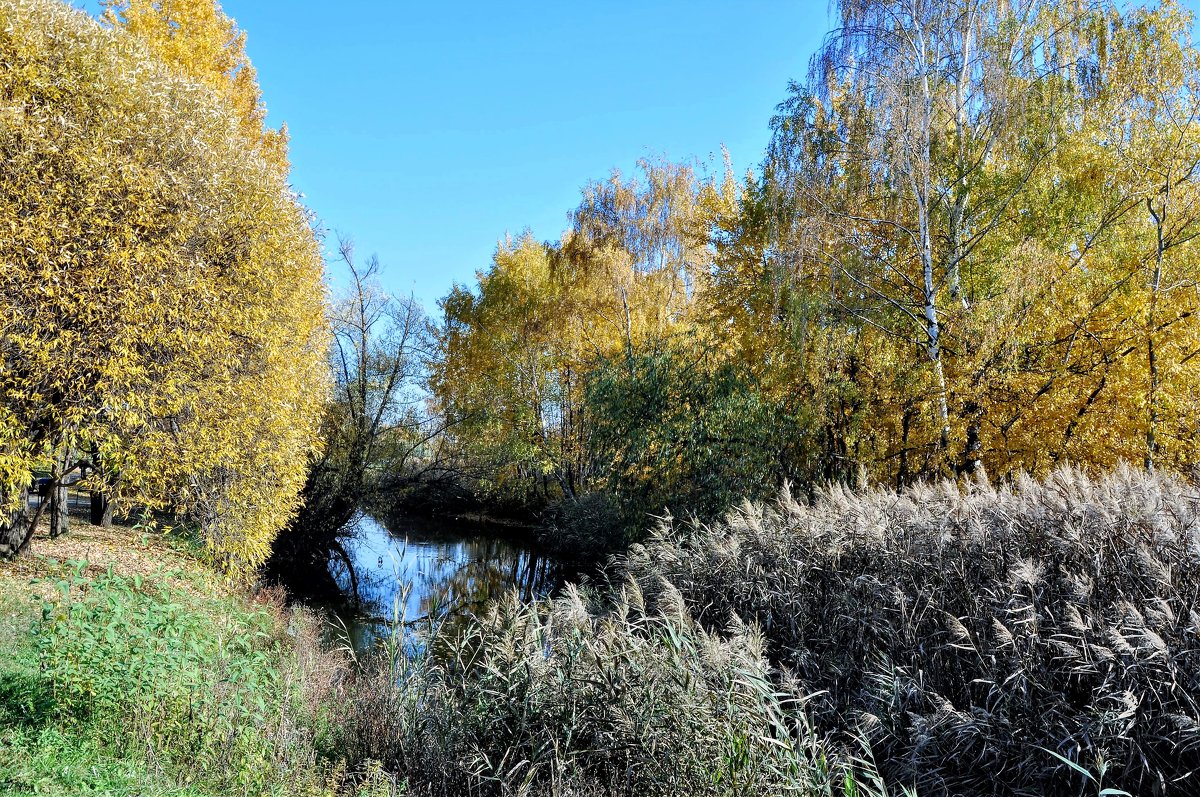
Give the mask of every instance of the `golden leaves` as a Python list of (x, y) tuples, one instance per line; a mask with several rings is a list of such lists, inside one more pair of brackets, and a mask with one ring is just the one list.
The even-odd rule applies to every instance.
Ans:
[(268, 163), (241, 132), (241, 120), (209, 90), (159, 64), (129, 33), (110, 30), (52, 0), (0, 0), (0, 91), (24, 90), (36, 112), (0, 129), (0, 152), (8, 165), (0, 173), (0, 326), (0, 439), (5, 497), (42, 455), (68, 448), (99, 451), (109, 482), (97, 485), (129, 505), (186, 509), (201, 522), (215, 552), (230, 566), (254, 565), (266, 556), (271, 539), (295, 507), (325, 390), (322, 263), (306, 210), (296, 203), (279, 169)]
[(233, 20), (227, 17), (216, 0), (174, 0), (170, 4), (151, 0), (103, 0), (104, 23), (123, 28), (143, 42), (157, 59), (216, 92), (236, 115), (243, 136), (256, 147), (263, 158), (284, 175), (288, 170), (286, 125), (275, 131), (264, 126), (266, 114), (254, 69), (245, 52), (246, 37)]

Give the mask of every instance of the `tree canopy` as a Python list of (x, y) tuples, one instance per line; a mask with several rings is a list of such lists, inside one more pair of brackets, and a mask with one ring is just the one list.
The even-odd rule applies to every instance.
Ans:
[(218, 89), (162, 60), (155, 46), (120, 26), (110, 29), (55, 0), (3, 0), (0, 4), (0, 152), (6, 164), (0, 174), (0, 482), (5, 509), (16, 512), (6, 524), (8, 549), (21, 545), (22, 490), (39, 463), (70, 460), (71, 452), (95, 451), (103, 465), (103, 488), (123, 503), (186, 513), (199, 522), (211, 550), (231, 566), (255, 565), (266, 556), (273, 536), (295, 507), (328, 385), (322, 261), (308, 214), (286, 183), (274, 150), (263, 146), (261, 126), (248, 131), (245, 114)]
[[(32, 469), (46, 468), (56, 480), (85, 451), (100, 488), (125, 503), (190, 514), (229, 562), (260, 563), (313, 463), (308, 492), (336, 482), (341, 518), (359, 491), (358, 471), (405, 470), (432, 451), (480, 497), (529, 509), (610, 494), (628, 521), (665, 508), (714, 514), (740, 495), (763, 495), (785, 482), (867, 479), (901, 485), (945, 475), (1043, 473), (1064, 462), (1105, 468), (1126, 460), (1152, 468), (1186, 469), (1196, 465), (1200, 384), (1197, 235), (1200, 231), (1200, 60), (1190, 42), (1191, 17), (1172, 0), (1139, 7), (1043, 0), (844, 0), (836, 5), (836, 26), (776, 110), (764, 162), (745, 176), (656, 160), (586, 186), (561, 239), (506, 238), (473, 285), (450, 290), (428, 350), (422, 314), (410, 303), (371, 334), (334, 312), (338, 398), (332, 405), (321, 261), (310, 218), (287, 185), (286, 131), (270, 129), (243, 34), (213, 0), (107, 0), (100, 23), (53, 0), (2, 0), (2, 120), (0, 323), (0, 475), (6, 509), (19, 510)], [(320, 417), (336, 450), (312, 459)], [(422, 417), (424, 396), (394, 387), (425, 382), (435, 418)], [(5, 546), (20, 544), (22, 519), (12, 516)], [(359, 316), (383, 297), (359, 290)]]
[(1189, 39), (1192, 17), (1171, 0), (1143, 7), (1023, 0), (999, 5), (978, 0), (844, 0), (836, 5), (836, 26), (771, 119), (772, 139), (762, 166), (742, 178), (656, 163), (640, 182), (589, 185), (563, 242), (542, 245), (527, 239), (503, 244), (474, 292), (457, 286), (444, 301), (443, 364), (434, 386), (446, 412), (476, 419), (473, 440), (504, 441), (474, 456), (492, 464), (484, 488), (513, 483), (554, 503), (587, 491), (611, 490), (646, 511), (695, 509), (728, 484), (755, 495), (790, 480), (808, 484), (861, 477), (901, 485), (950, 474), (1044, 472), (1063, 462), (1108, 468), (1123, 460), (1184, 471), (1196, 464), (1198, 379), (1197, 165), (1200, 161), (1200, 61)]
[(225, 15), (216, 0), (175, 0), (165, 3), (152, 0), (101, 0), (104, 11), (102, 19), (105, 24), (122, 28), (141, 40), (158, 60), (211, 89), (228, 104), (237, 117), (244, 137), (257, 144), (264, 159), (284, 172), (288, 171), (287, 148), (288, 137), (286, 125), (274, 131), (265, 126), (266, 111), (256, 73), (245, 51), (246, 34)]

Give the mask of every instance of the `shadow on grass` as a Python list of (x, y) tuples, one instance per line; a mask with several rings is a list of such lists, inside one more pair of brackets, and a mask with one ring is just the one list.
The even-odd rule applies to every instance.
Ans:
[(31, 672), (0, 672), (0, 728), (38, 728), (44, 726), (52, 716), (55, 706), (54, 698), (49, 681), (37, 673)]

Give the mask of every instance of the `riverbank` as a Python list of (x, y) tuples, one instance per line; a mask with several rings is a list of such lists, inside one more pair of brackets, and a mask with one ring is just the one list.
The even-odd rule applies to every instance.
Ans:
[[(492, 528), (491, 535), (522, 546), (534, 548), (580, 572), (596, 571), (613, 556), (624, 552), (629, 544), (640, 539), (652, 515), (625, 506), (622, 510), (619, 496), (602, 492), (525, 504), (476, 495), (462, 488), (452, 500), (441, 496), (435, 500), (417, 493), (398, 501), (383, 500), (369, 511), (390, 525), (414, 518), (442, 525), (464, 522)], [(665, 507), (657, 507), (659, 513), (666, 513)]]
[(569, 587), (563, 598), (527, 603), (509, 595), (462, 622), (427, 624), (420, 653), (387, 643), (359, 656), (322, 647), (312, 616), (282, 607), (275, 594), (248, 592), (221, 579), (171, 537), (74, 523), (70, 535), (51, 541), (39, 533), (26, 557), (0, 564), (0, 638), (13, 640), (0, 668), (0, 792), (17, 795), (389, 795), (529, 794), (534, 795), (724, 795), (773, 792), (787, 780), (818, 774), (808, 746), (797, 745), (751, 638), (724, 639), (698, 630), (679, 606), (629, 604), (617, 611)]
[(69, 534), (51, 541), (39, 532), (26, 555), (0, 564), (0, 635), (7, 649), (0, 659), (0, 793), (18, 795), (150, 795), (204, 797), (233, 794), (327, 795), (336, 793), (343, 775), (317, 752), (322, 720), (313, 703), (340, 663), (334, 655), (320, 652), (315, 621), (304, 613), (289, 611), (270, 593), (253, 594), (221, 578), (190, 553), (188, 545), (172, 537), (131, 528), (104, 529), (75, 521)]
[(80, 526), (56, 542), (37, 538), (30, 556), (0, 566), (0, 638), (15, 640), (0, 669), (0, 792), (19, 794), (318, 795), (725, 797), (793, 793), (807, 797), (896, 794), (914, 786), (921, 796), (1095, 792), (1192, 795), (1200, 765), (1200, 617), (1200, 493), (1183, 479), (1125, 468), (1099, 478), (1071, 469), (1001, 485), (945, 482), (898, 491), (831, 487), (802, 502), (785, 493), (772, 504), (744, 504), (718, 524), (664, 523), (591, 590), (568, 584), (553, 597), (523, 599), (511, 591), (454, 618), (432, 613), (413, 627), (393, 628), (370, 650), (328, 649), (311, 614), (285, 608), (274, 593), (246, 591), (223, 581), (169, 537)]

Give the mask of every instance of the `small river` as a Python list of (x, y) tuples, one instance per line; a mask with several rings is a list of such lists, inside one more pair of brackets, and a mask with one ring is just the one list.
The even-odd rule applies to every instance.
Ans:
[(345, 626), (350, 643), (359, 650), (369, 647), (389, 626), (395, 617), (411, 626), (433, 618), (440, 618), (478, 609), (489, 600), (515, 589), (524, 601), (549, 595), (563, 583), (564, 569), (553, 559), (537, 553), (531, 546), (517, 542), (507, 528), (475, 521), (417, 518), (384, 522), (363, 514), (355, 520), (355, 533), (343, 544), (353, 566), (353, 575), (341, 557), (334, 557), (329, 567), (346, 600), (333, 610)]

